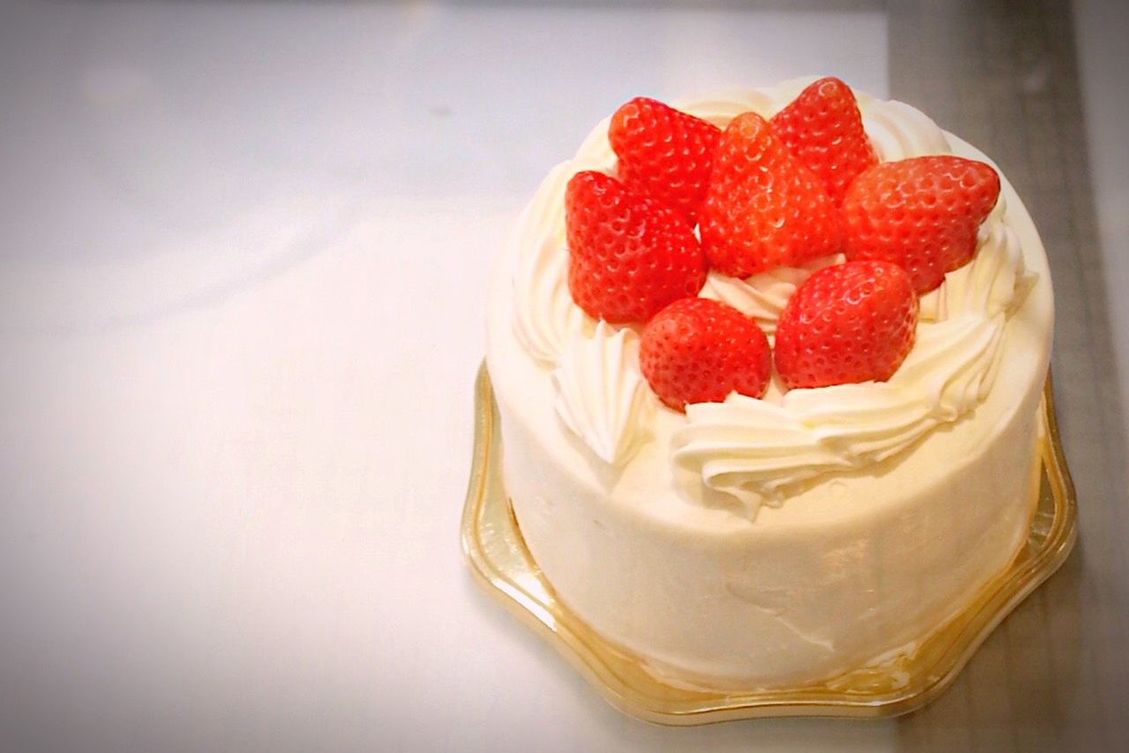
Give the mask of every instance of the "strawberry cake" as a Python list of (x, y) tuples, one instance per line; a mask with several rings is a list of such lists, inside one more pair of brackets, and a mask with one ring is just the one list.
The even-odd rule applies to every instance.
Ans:
[(906, 652), (974, 600), (985, 584), (1008, 567), (1027, 537), (1038, 481), (1039, 407), (1051, 346), (1053, 299), (1044, 249), (1021, 200), (987, 157), (907, 104), (867, 97), (832, 77), (670, 105), (644, 98), (632, 99), (594, 129), (574, 158), (554, 168), (532, 198), (494, 272), (489, 300), (487, 365), (502, 423), (503, 479), (526, 546), (560, 600), (605, 640), (634, 656), (659, 680), (692, 687), (751, 689), (813, 684)]

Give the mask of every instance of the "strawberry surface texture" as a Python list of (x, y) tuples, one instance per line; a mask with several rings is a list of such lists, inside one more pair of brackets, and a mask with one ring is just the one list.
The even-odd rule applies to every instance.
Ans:
[(842, 80), (827, 76), (810, 84), (793, 101), (771, 118), (772, 129), (798, 160), (817, 175), (836, 204), (841, 204), (851, 182), (861, 173), (878, 163), (876, 154), (864, 130), (861, 115), (853, 92)]
[(861, 174), (850, 186), (842, 206), (845, 230), (844, 252), (851, 260), (884, 260), (900, 265), (908, 272), (918, 293), (928, 292), (942, 283), (945, 273), (955, 270), (972, 259), (976, 252), (978, 228), (996, 204), (1000, 190), (1000, 179), (995, 169), (982, 162), (949, 155), (919, 157), (879, 164)]
[(613, 323), (645, 322), (666, 305), (678, 299), (697, 295), (706, 278), (705, 257), (691, 227), (681, 213), (651, 198), (633, 191), (614, 178), (595, 171), (584, 171), (572, 176), (566, 190), (566, 230), (569, 253), (568, 285), (573, 299), (589, 316)]
[(691, 225), (695, 224), (700, 206), (705, 197), (714, 155), (721, 132), (717, 126), (650, 98), (637, 97), (622, 105), (612, 116), (608, 133), (610, 143), (618, 158), (617, 176), (631, 189), (648, 195), (682, 212)]
[(687, 403), (720, 402), (733, 392), (757, 398), (763, 395), (771, 376), (771, 354), (767, 338), (755, 322), (730, 306), (710, 299), (688, 298), (673, 302), (656, 315), (646, 326), (641, 337), (640, 358), (641, 370), (656, 395), (670, 408), (684, 412)]
[(777, 371), (787, 388), (812, 388), (840, 384), (887, 380), (896, 372), (913, 345), (918, 311), (918, 300), (907, 272), (895, 264), (878, 261), (854, 261), (825, 268), (814, 273), (797, 289), (781, 314), (776, 332), (774, 355)]
[(729, 276), (744, 277), (779, 266), (798, 266), (811, 259), (838, 252), (841, 244), (841, 224), (838, 210), (819, 178), (797, 160), (760, 115), (750, 111), (735, 118), (723, 133), (716, 153), (706, 198), (699, 218), (702, 245), (711, 266)]

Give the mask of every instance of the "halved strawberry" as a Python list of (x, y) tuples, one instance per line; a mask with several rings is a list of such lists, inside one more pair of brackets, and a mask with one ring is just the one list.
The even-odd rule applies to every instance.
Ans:
[(803, 90), (790, 104), (773, 116), (770, 122), (775, 132), (800, 162), (819, 176), (835, 203), (841, 204), (848, 187), (859, 174), (878, 163), (876, 154), (863, 128), (861, 116), (854, 94), (847, 84), (837, 78), (827, 77), (815, 81)]
[(687, 403), (721, 402), (733, 391), (756, 398), (763, 395), (771, 375), (771, 355), (766, 336), (755, 322), (728, 305), (706, 298), (686, 298), (670, 304), (652, 318), (643, 331), (640, 348), (640, 364), (642, 372), (656, 395), (668, 406), (683, 412)]
[(695, 224), (699, 208), (705, 196), (714, 154), (721, 131), (711, 123), (675, 109), (653, 99), (637, 97), (622, 105), (612, 116), (608, 134), (611, 145), (618, 157), (617, 175), (628, 187), (651, 196), (684, 213), (691, 225)]
[(672, 301), (697, 294), (706, 279), (706, 260), (690, 226), (679, 212), (643, 195), (633, 192), (616, 179), (595, 171), (584, 171), (573, 176), (566, 189), (566, 227), (569, 250), (569, 287), (574, 301), (592, 317), (613, 323), (644, 322)]
[(919, 294), (940, 286), (946, 272), (953, 271), (971, 260), (977, 249), (977, 229), (994, 207), (1000, 191), (1000, 178), (992, 167), (982, 162), (949, 155), (919, 157), (879, 164), (860, 175), (849, 188), (842, 207), (845, 226), (844, 251), (849, 259), (873, 259), (893, 262), (907, 269)]
[(821, 387), (838, 384), (888, 380), (893, 375), (911, 349), (915, 336), (918, 302), (908, 274), (898, 265), (877, 261), (856, 261), (828, 267), (814, 273), (797, 289), (781, 314), (776, 331), (774, 356), (777, 370), (787, 388)]
[(792, 155), (763, 118), (753, 111), (736, 117), (724, 132), (716, 153), (707, 196), (700, 215), (700, 230), (703, 248), (712, 266), (726, 275), (744, 277), (779, 266), (797, 266), (812, 259), (838, 252), (841, 241), (841, 229), (838, 211), (819, 179)]

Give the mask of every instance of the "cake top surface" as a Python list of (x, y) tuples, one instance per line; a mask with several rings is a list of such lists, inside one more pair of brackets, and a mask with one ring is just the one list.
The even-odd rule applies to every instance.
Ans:
[[(907, 345), (888, 378), (800, 388), (775, 372), (750, 394), (734, 391), (720, 399), (676, 405), (655, 394), (641, 366), (639, 354), (648, 324), (638, 321), (605, 321), (615, 316), (592, 317), (578, 299), (570, 248), (583, 242), (566, 226), (566, 193), (577, 174), (616, 175), (625, 173), (611, 142), (624, 139), (612, 118), (597, 125), (573, 159), (553, 169), (524, 213), (513, 239), (513, 332), (528, 357), (551, 376), (556, 411), (564, 430), (578, 438), (595, 463), (622, 470), (648, 443), (658, 443), (668, 456), (673, 482), (687, 501), (753, 518), (762, 505), (780, 505), (792, 490), (837, 473), (863, 469), (897, 455), (936, 428), (966, 416), (991, 390), (1000, 362), (1004, 329), (1037, 278), (1026, 259), (1024, 245), (1039, 244), (1032, 228), (1021, 237), (1004, 192), (975, 230), (971, 260), (939, 277), (933, 289), (913, 300), (914, 318)], [(805, 258), (795, 255), (764, 269), (710, 263), (697, 284), (697, 296), (736, 310), (760, 327), (781, 362), (778, 327), (790, 301), (809, 278), (842, 276), (841, 241)], [(867, 147), (853, 146), (861, 162), (871, 149), (872, 170), (889, 169), (910, 158), (958, 154), (985, 162), (983, 155), (941, 129), (910, 105), (858, 95), (856, 100)], [(753, 130), (784, 112), (813, 81), (808, 79), (722, 97), (674, 103), (676, 110), (729, 132), (740, 125)], [(677, 207), (677, 197), (664, 202), (699, 223), (696, 235), (707, 246), (712, 226), (709, 203)], [(683, 240), (671, 232), (663, 240), (670, 254), (686, 253)], [(849, 184), (831, 201), (849, 201)], [(688, 172), (678, 184), (694, 182)]]

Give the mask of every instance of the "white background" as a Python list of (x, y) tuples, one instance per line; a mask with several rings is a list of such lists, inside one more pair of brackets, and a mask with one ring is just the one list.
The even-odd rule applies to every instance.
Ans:
[(245, 3), (52, 3), (0, 8), (0, 490), (0, 750), (163, 751), (271, 750), (729, 750), (892, 749), (893, 722), (769, 721), (679, 730), (638, 723), (609, 708), (561, 659), (478, 589), (462, 560), (457, 534), (471, 450), (472, 382), (484, 350), (484, 288), (489, 266), (518, 212), (549, 166), (569, 156), (593, 124), (636, 93), (671, 98), (831, 71), (873, 94), (886, 95), (886, 23), (882, 12), (651, 11), (559, 7)]

